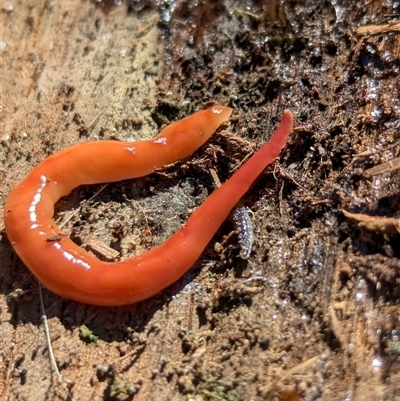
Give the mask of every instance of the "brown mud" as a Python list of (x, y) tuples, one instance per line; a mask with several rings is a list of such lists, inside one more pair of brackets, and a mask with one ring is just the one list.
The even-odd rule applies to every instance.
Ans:
[(223, 401), (256, 400), (396, 400), (400, 395), (400, 285), (399, 190), (400, 114), (399, 1), (337, 1), (237, 0), (159, 1), (104, 2), (76, 1), (22, 1), (1, 2), (0, 63), (1, 72), (0, 157), (0, 202), (3, 206), (9, 190), (46, 156), (75, 143), (101, 139), (133, 140), (152, 137), (166, 124), (215, 102), (234, 108), (231, 121), (191, 158), (167, 167), (146, 178), (108, 185), (79, 188), (58, 203), (56, 219), (79, 245), (91, 242), (97, 252), (128, 257), (161, 242), (181, 226), (192, 210), (214, 190), (213, 169), (222, 182), (271, 135), (286, 107), (292, 109), (296, 123), (288, 144), (275, 164), (267, 169), (241, 202), (249, 211), (254, 230), (254, 245), (249, 260), (241, 259), (238, 238), (231, 220), (226, 221), (194, 267), (177, 283), (150, 300), (126, 307), (102, 308), (66, 301), (42, 288), (43, 301), (53, 353), (60, 377), (52, 370), (37, 282), (15, 254), (2, 227), (0, 246), (0, 400), (218, 400)]

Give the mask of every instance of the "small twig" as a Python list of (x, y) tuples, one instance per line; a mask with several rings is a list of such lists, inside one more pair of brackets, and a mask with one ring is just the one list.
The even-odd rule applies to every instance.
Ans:
[(109, 262), (115, 261), (119, 258), (120, 254), (118, 251), (112, 248), (104, 243), (91, 239), (86, 243), (86, 249), (89, 250), (97, 256), (102, 260)]
[(215, 186), (218, 188), (222, 185), (217, 173), (215, 169), (210, 168), (209, 170), (214, 182)]
[(234, 15), (246, 15), (257, 21), (261, 21), (263, 18), (263, 16), (262, 15), (258, 15), (247, 10), (240, 9), (238, 8), (234, 8), (233, 11)]
[(359, 35), (368, 35), (370, 36), (382, 34), (395, 31), (400, 31), (400, 22), (395, 22), (395, 23), (379, 25), (374, 25), (364, 26), (357, 29), (356, 32)]
[[(81, 207), (86, 203), (92, 200), (108, 186), (108, 183), (106, 183), (92, 196), (88, 199), (83, 201), (80, 206)], [(77, 209), (67, 217), (63, 222), (59, 224), (59, 228), (61, 229), (76, 215), (79, 211), (79, 209)]]
[(239, 169), (253, 154), (251, 153), (249, 153), (246, 157), (233, 168), (232, 171), (233, 172)]
[(397, 170), (400, 168), (400, 157), (399, 157), (386, 162), (382, 163), (366, 170), (364, 172), (365, 175), (372, 176), (379, 175)]
[(387, 146), (382, 148), (375, 151), (365, 151), (360, 153), (356, 155), (354, 155), (354, 158), (358, 158), (371, 156), (377, 154), (390, 150), (399, 145), (400, 145), (400, 140), (397, 141)]
[(342, 209), (341, 211), (346, 217), (355, 221), (358, 223), (358, 226), (379, 234), (386, 234), (390, 236), (396, 236), (400, 234), (400, 222), (399, 218), (392, 217), (376, 216), (372, 216), (364, 214), (358, 213), (351, 213), (347, 211)]
[(280, 216), (283, 216), (283, 194), (284, 186), (284, 182), (283, 180), (281, 187), (279, 191), (279, 212)]
[(90, 132), (95, 125), (102, 116), (105, 113), (101, 113), (95, 117), (89, 124), (87, 128), (87, 131)]
[(39, 282), (39, 295), (42, 314), (41, 319), (43, 323), (44, 327), (45, 335), (46, 339), (47, 347), (49, 354), (50, 362), (52, 371), (56, 374), (59, 384), (62, 386), (69, 396), (70, 401), (74, 401), (74, 399), (68, 388), (66, 383), (63, 378), (58, 368), (53, 351), (51, 341), (49, 328), (43, 300), (42, 291), (42, 287)]
[(397, 141), (381, 149), (379, 149), (375, 151), (370, 151), (370, 150), (362, 152), (353, 156), (353, 160), (345, 167), (343, 169), (339, 174), (337, 177), (337, 179), (344, 175), (345, 172), (351, 168), (358, 159), (364, 157), (368, 157), (382, 153), (386, 151), (388, 151), (399, 145), (400, 145), (400, 141)]
[(281, 377), (280, 381), (282, 382), (290, 376), (291, 376), (297, 372), (307, 367), (308, 367), (319, 359), (321, 355), (320, 355), (313, 357), (301, 363), (290, 369)]
[(62, 377), (58, 369), (56, 361), (54, 355), (51, 342), (47, 318), (45, 311), (42, 293), (42, 287), (40, 283), (39, 284), (39, 295), (42, 314), (41, 318), (44, 326), (44, 329), (46, 338), (47, 346), (49, 353), (50, 360), (52, 371), (55, 372), (58, 379), (59, 383), (63, 383), (64, 382)]
[(143, 215), (145, 222), (146, 229), (145, 231), (147, 237), (149, 234), (148, 241), (153, 241), (153, 235), (149, 225), (149, 221), (145, 210), (141, 206), (139, 203), (132, 200), (130, 200), (131, 207), (134, 209), (139, 209), (139, 210)]
[(307, 368), (312, 364), (314, 363), (322, 356), (320, 355), (313, 357), (303, 362), (288, 370), (280, 379), (276, 381), (272, 384), (271, 385), (267, 392), (267, 400), (271, 400), (274, 393), (277, 387), (278, 383), (281, 383), (289, 377), (293, 375), (297, 372), (304, 369), (305, 368)]
[(274, 168), (274, 172), (278, 169), (282, 176), (290, 180), (291, 181), (298, 187), (305, 192), (309, 194), (312, 193), (308, 190), (295, 179), (292, 174), (291, 174), (283, 169), (279, 164), (275, 164)]

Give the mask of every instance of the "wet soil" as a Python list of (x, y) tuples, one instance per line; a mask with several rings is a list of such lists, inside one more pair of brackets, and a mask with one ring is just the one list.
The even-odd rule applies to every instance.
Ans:
[[(232, 119), (192, 156), (143, 179), (79, 188), (57, 204), (56, 222), (80, 245), (91, 243), (101, 257), (126, 258), (162, 242), (181, 226), (193, 210), (215, 189), (214, 171), (222, 182), (251, 154), (270, 137), (286, 107), (295, 115), (295, 128), (278, 161), (264, 172), (242, 200), (254, 229), (254, 242), (249, 259), (242, 259), (239, 239), (232, 218), (224, 223), (195, 266), (180, 281), (153, 298), (127, 307), (101, 308), (64, 300), (42, 288), (15, 254), (2, 226), (0, 246), (0, 400), (285, 400), (396, 400), (400, 395), (400, 313), (399, 162), (400, 143), (399, 26), (400, 4), (395, 1), (295, 1), (219, 0), (180, 1), (82, 2), (30, 1), (2, 2), (1, 23), (0, 205), (4, 205), (8, 193), (37, 163), (56, 151), (79, 142), (104, 139), (133, 140), (152, 137), (166, 124), (216, 102), (234, 108)], [(52, 369), (49, 341), (60, 376)]]

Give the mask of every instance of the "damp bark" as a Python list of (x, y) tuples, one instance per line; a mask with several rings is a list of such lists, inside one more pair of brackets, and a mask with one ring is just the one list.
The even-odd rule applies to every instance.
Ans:
[(34, 165), (53, 152), (82, 141), (107, 139), (130, 140), (152, 137), (166, 124), (214, 102), (235, 108), (231, 123), (191, 158), (161, 170), (149, 178), (110, 185), (80, 188), (58, 204), (57, 220), (73, 239), (83, 246), (90, 244), (105, 258), (125, 258), (158, 244), (179, 228), (191, 212), (216, 188), (215, 176), (222, 182), (256, 149), (269, 138), (286, 107), (295, 114), (295, 129), (279, 160), (264, 173), (242, 201), (252, 225), (253, 242), (248, 260), (240, 257), (241, 245), (233, 219), (227, 220), (191, 272), (169, 289), (148, 301), (125, 308), (98, 308), (65, 301), (43, 289), (43, 295), (53, 352), (64, 382), (59, 384), (51, 368), (41, 315), (38, 284), (12, 251), (4, 232), (0, 244), (0, 316), (2, 335), (0, 373), (0, 398), (26, 399), (133, 400), (261, 400), (277, 398), (291, 400), (393, 399), (400, 391), (398, 334), (400, 329), (399, 163), (399, 3), (390, 1), (195, 1), (145, 1), (123, 2), (7, 2), (2, 5), (1, 70), (2, 81), (0, 127), (1, 205), (10, 190)]

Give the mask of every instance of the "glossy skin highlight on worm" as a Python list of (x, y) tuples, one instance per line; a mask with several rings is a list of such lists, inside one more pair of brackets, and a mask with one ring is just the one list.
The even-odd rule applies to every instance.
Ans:
[(103, 262), (82, 249), (63, 234), (52, 219), (55, 202), (79, 185), (118, 181), (148, 175), (157, 168), (188, 156), (201, 146), (230, 115), (232, 110), (222, 106), (215, 106), (210, 109), (198, 112), (165, 128), (159, 135), (150, 140), (129, 143), (109, 141), (91, 142), (72, 146), (49, 157), (36, 167), (10, 194), (5, 206), (5, 219), (6, 231), (10, 241), (20, 258), (45, 287), (63, 297), (94, 305), (114, 306), (134, 303), (153, 296), (180, 278), (197, 260), (219, 227), (239, 200), (247, 191), (258, 176), (278, 155), (285, 144), (292, 127), (292, 115), (290, 111), (285, 111), (280, 125), (269, 142), (254, 155), (225, 183), (210, 195), (202, 205), (196, 209), (181, 229), (160, 245), (138, 256), (118, 262)]

